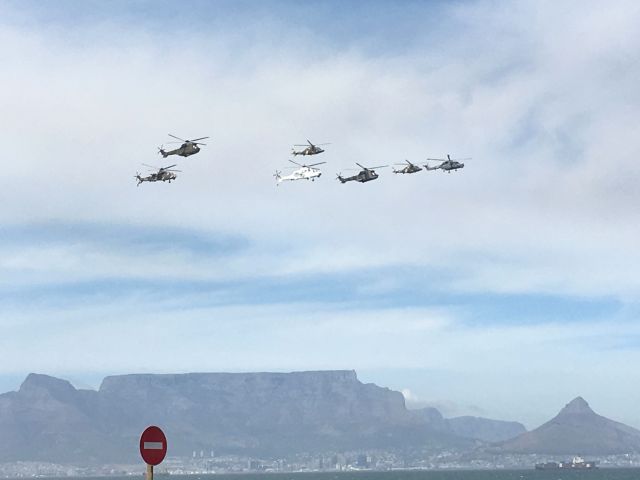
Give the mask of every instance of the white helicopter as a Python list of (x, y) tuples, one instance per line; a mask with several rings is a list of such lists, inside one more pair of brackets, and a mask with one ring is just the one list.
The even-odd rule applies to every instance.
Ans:
[(276, 171), (274, 175), (278, 185), (284, 181), (309, 180), (314, 181), (322, 175), (322, 173), (316, 166), (327, 162), (320, 162), (308, 165), (301, 164), (292, 160), (288, 161), (300, 167), (288, 175), (282, 176), (280, 171)]

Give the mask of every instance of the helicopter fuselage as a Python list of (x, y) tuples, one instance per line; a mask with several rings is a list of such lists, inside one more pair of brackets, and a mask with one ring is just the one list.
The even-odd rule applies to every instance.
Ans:
[(429, 167), (428, 164), (425, 168), (428, 170), (435, 170), (440, 169), (449, 173), (456, 170), (464, 168), (464, 163), (452, 160), (448, 160), (443, 162), (443, 163), (436, 167)]
[(380, 176), (373, 170), (366, 169), (361, 171), (356, 175), (349, 177), (343, 177), (340, 175), (338, 175), (338, 179), (341, 183), (345, 183), (351, 181), (355, 181), (361, 183), (365, 183), (376, 179)]
[(164, 151), (161, 147), (159, 150), (163, 157), (164, 158), (170, 155), (176, 155), (186, 157), (196, 154), (200, 151), (200, 147), (196, 144), (188, 142), (183, 144), (179, 148), (169, 151)]
[(407, 165), (404, 167), (400, 169), (393, 169), (393, 173), (410, 174), (422, 171), (422, 168), (416, 165), (410, 164), (412, 165)]
[(144, 182), (155, 182), (160, 181), (164, 182), (166, 181), (170, 183), (178, 177), (175, 173), (162, 170), (156, 173), (153, 173), (145, 177), (139, 175), (135, 175), (138, 181), (138, 185)]
[(316, 146), (310, 146), (300, 151), (295, 151), (295, 149), (291, 152), (295, 156), (301, 155), (303, 156), (307, 156), (319, 154), (324, 152), (324, 149), (320, 148)]
[(297, 170), (296, 170), (289, 175), (281, 176), (277, 172), (276, 176), (278, 183), (285, 181), (306, 180), (310, 180), (314, 181), (315, 179), (321, 177), (322, 173), (319, 169), (310, 167), (303, 167)]

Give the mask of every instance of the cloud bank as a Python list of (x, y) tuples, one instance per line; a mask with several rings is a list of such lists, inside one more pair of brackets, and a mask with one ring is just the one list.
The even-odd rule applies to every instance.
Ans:
[[(331, 2), (313, 11), (316, 22), (288, 22), (314, 7), (277, 3), (246, 16), (248, 6), (170, 17), (194, 28), (178, 28), (162, 14), (176, 12), (170, 1), (145, 18), (134, 13), (149, 6), (118, 4), (91, 16), (84, 9), (73, 24), (63, 2), (58, 12), (31, 4), (0, 6), (0, 107), (5, 114), (0, 121), (5, 183), (0, 191), (3, 255), (0, 259), (0, 308), (5, 376), (33, 370), (60, 372), (339, 368), (361, 368), (375, 381), (388, 369), (423, 371), (395, 388), (410, 388), (419, 398), (477, 404), (491, 414), (536, 422), (524, 400), (543, 390), (551, 378), (567, 387), (545, 393), (551, 411), (577, 393), (607, 408), (617, 404), (629, 422), (640, 425), (630, 406), (638, 393), (627, 391), (628, 408), (616, 397), (637, 355), (638, 235), (638, 99), (639, 8), (634, 3), (526, 2), (498, 7), (491, 2), (407, 6), (405, 12), (377, 3), (357, 30), (361, 4), (341, 13)], [(449, 175), (434, 171), (401, 177), (382, 170), (380, 180), (364, 185), (340, 184), (331, 177), (357, 163), (379, 165), (448, 154), (473, 157), (463, 171)], [(155, 150), (171, 134), (213, 137), (200, 154), (178, 161), (182, 172), (174, 184), (135, 186), (133, 176), (142, 163), (162, 164)], [(275, 186), (271, 174), (286, 165), (290, 146), (306, 139), (332, 143), (323, 157), (328, 163), (319, 182)], [(162, 364), (150, 362), (151, 345), (174, 351), (176, 360)], [(56, 361), (41, 361), (34, 351), (49, 351)], [(531, 385), (514, 394), (513, 385)]]

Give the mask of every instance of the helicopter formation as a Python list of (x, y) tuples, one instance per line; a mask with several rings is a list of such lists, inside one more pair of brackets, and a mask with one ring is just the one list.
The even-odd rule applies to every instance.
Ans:
[[(394, 174), (413, 174), (424, 170), (429, 171), (441, 170), (448, 173), (462, 169), (466, 165), (462, 162), (471, 158), (452, 159), (448, 153), (446, 158), (428, 158), (426, 163), (415, 164), (406, 159), (404, 163), (392, 164), (392, 170)], [(277, 184), (287, 181), (309, 180), (313, 181), (322, 176), (322, 172), (317, 166), (328, 163), (324, 161), (307, 164), (300, 163), (294, 160), (287, 160), (296, 166), (291, 173), (283, 175), (282, 171), (276, 170), (274, 176)], [(201, 151), (200, 145), (206, 146), (199, 141), (211, 138), (207, 136), (188, 140), (183, 139), (172, 134), (167, 134), (180, 142), (171, 141), (166, 143), (181, 143), (178, 148), (168, 151), (164, 150), (164, 145), (158, 148), (158, 152), (164, 158), (173, 155), (188, 157)], [(144, 176), (138, 172), (135, 176), (138, 186), (145, 182), (156, 182), (160, 181), (170, 183), (177, 178), (176, 173), (182, 171), (174, 169), (178, 164), (161, 167), (145, 164), (141, 164), (147, 168), (155, 171)], [(378, 179), (379, 175), (375, 170), (389, 167), (389, 165), (381, 165), (373, 167), (368, 167), (356, 162), (359, 172), (351, 176), (344, 176), (340, 172), (335, 178), (343, 184), (349, 182), (366, 183)], [(312, 156), (326, 152), (322, 147), (331, 143), (314, 144), (307, 138), (307, 143), (294, 145), (291, 153), (294, 157), (301, 156)], [(305, 147), (301, 150), (296, 150), (295, 147)], [(428, 163), (435, 161), (435, 165)]]
[[(207, 145), (199, 141), (210, 137), (202, 137), (190, 140), (186, 140), (171, 134), (167, 134), (173, 138), (179, 140), (179, 142), (172, 141), (166, 143), (181, 143), (180, 147), (169, 151), (164, 151), (164, 145), (158, 148), (158, 152), (164, 159), (171, 155), (175, 155), (183, 157), (187, 157), (196, 154), (201, 150), (200, 145)], [(159, 167), (146, 164), (141, 164), (151, 170), (157, 170), (144, 176), (138, 172), (134, 177), (138, 181), (137, 186), (145, 182), (156, 182), (160, 181), (170, 183), (177, 178), (176, 172), (182, 171), (173, 169), (177, 164), (170, 165), (165, 167)]]
[[(406, 159), (404, 163), (393, 164), (392, 169), (393, 173), (398, 174), (410, 174), (425, 171), (441, 170), (449, 173), (464, 168), (462, 161), (471, 158), (453, 159), (447, 154), (447, 159), (428, 158), (426, 163), (419, 165), (413, 163)], [(277, 170), (274, 175), (278, 185), (285, 181), (309, 180), (313, 181), (322, 175), (321, 171), (317, 166), (328, 162), (320, 162), (309, 164), (302, 164), (292, 160), (287, 160), (300, 168), (298, 168), (288, 175), (282, 175), (282, 172)], [(389, 167), (389, 165), (383, 165), (372, 167), (367, 167), (357, 162), (355, 162), (359, 169), (358, 173), (351, 176), (344, 176), (340, 172), (336, 177), (342, 184), (353, 181), (363, 183), (378, 179), (379, 175), (375, 170)], [(319, 146), (330, 145), (330, 143), (314, 144), (307, 138), (307, 144), (298, 144), (291, 150), (294, 157), (300, 155), (307, 156), (320, 154), (326, 151)], [(296, 152), (295, 147), (306, 147), (302, 150)], [(428, 162), (436, 162), (435, 166), (430, 165)]]

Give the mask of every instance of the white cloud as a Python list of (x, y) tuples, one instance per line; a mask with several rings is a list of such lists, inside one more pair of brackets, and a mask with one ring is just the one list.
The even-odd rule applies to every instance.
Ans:
[[(246, 235), (260, 244), (283, 244), (290, 256), (281, 258), (281, 268), (290, 272), (354, 268), (364, 264), (392, 265), (398, 263), (437, 266), (464, 272), (465, 280), (453, 286), (469, 290), (631, 296), (640, 289), (635, 275), (620, 275), (620, 265), (638, 267), (640, 260), (632, 240), (639, 234), (631, 206), (638, 201), (633, 179), (640, 172), (634, 157), (638, 145), (635, 125), (635, 64), (624, 61), (639, 51), (631, 20), (637, 10), (623, 4), (607, 9), (605, 18), (592, 13), (603, 9), (597, 5), (571, 12), (570, 23), (549, 5), (520, 6), (498, 14), (483, 3), (456, 10), (467, 31), (449, 44), (449, 62), (434, 67), (425, 52), (408, 49), (404, 54), (372, 58), (354, 50), (325, 53), (311, 64), (298, 61), (308, 39), (249, 49), (230, 57), (224, 37), (198, 34), (160, 50), (153, 35), (103, 27), (102, 36), (116, 41), (81, 48), (50, 29), (39, 33), (14, 27), (3, 29), (3, 108), (14, 113), (0, 125), (7, 138), (5, 175), (12, 180), (2, 192), (4, 222), (27, 222), (53, 219), (181, 226)], [(400, 178), (386, 172), (381, 180), (367, 185), (337, 185), (330, 176), (358, 161), (373, 165), (448, 153), (474, 156), (458, 175), (424, 174)], [(183, 172), (175, 185), (145, 185), (135, 189), (132, 177), (140, 162), (163, 163), (153, 153), (168, 131), (182, 135), (212, 135), (212, 140), (201, 154), (179, 162)], [(329, 162), (320, 183), (274, 187), (269, 174), (286, 164), (289, 145), (307, 138), (333, 142), (323, 159)], [(195, 271), (190, 259), (175, 258), (169, 269), (177, 275)], [(250, 260), (270, 269), (270, 248)], [(488, 48), (508, 39), (510, 44), (494, 52)], [(577, 45), (571, 40), (577, 34), (586, 41)], [(533, 10), (535, 23), (523, 22)], [(474, 40), (473, 50), (459, 48)], [(487, 27), (496, 36), (485, 39)], [(131, 263), (125, 251), (121, 262)]]
[[(374, 56), (355, 46), (342, 50), (322, 44), (312, 62), (307, 60), (319, 38), (258, 27), (264, 43), (243, 41), (226, 31), (183, 33), (172, 39), (139, 26), (135, 31), (109, 23), (66, 31), (4, 24), (0, 30), (0, 110), (11, 113), (0, 118), (4, 183), (0, 195), (2, 225), (97, 222), (109, 225), (164, 226), (249, 239), (249, 248), (214, 259), (171, 247), (143, 251), (79, 242), (67, 244), (10, 244), (0, 258), (0, 284), (16, 288), (104, 278), (206, 280), (308, 275), (407, 265), (443, 272), (442, 290), (478, 293), (545, 293), (636, 301), (640, 286), (639, 224), (636, 220), (640, 106), (637, 90), (640, 12), (634, 2), (519, 3), (509, 6), (478, 2), (451, 7), (443, 21), (453, 33), (435, 47), (417, 31), (414, 45)], [(423, 398), (466, 398), (472, 394), (489, 414), (527, 415), (527, 399), (553, 378), (557, 385), (542, 403), (555, 404), (576, 385), (585, 385), (608, 406), (604, 384), (637, 400), (628, 380), (637, 350), (597, 347), (602, 339), (618, 340), (611, 329), (638, 334), (628, 323), (514, 325), (508, 327), (464, 326), (451, 309), (368, 311), (317, 306), (244, 306), (149, 313), (146, 299), (131, 298), (109, 308), (103, 304), (25, 314), (5, 311), (0, 321), (10, 332), (1, 341), (7, 371), (39, 369), (158, 370), (149, 360), (155, 347), (173, 352), (174, 361), (160, 366), (162, 370), (290, 368), (434, 368), (448, 372), (450, 379), (413, 392)], [(433, 172), (404, 176), (383, 172), (379, 182), (339, 185), (332, 175), (358, 162), (371, 165), (446, 154), (473, 156), (463, 171), (450, 175)], [(201, 154), (179, 161), (182, 172), (174, 185), (136, 185), (132, 177), (141, 163), (164, 163), (154, 152), (169, 132), (184, 136), (213, 136)], [(270, 174), (285, 165), (291, 144), (306, 140), (332, 142), (322, 159), (328, 162), (319, 183), (275, 186)], [(394, 293), (395, 279), (377, 278), (361, 287), (361, 292)], [(31, 338), (33, 325), (54, 325), (42, 338)], [(48, 349), (58, 361), (43, 363), (38, 353)], [(518, 407), (509, 403), (515, 395), (524, 403)]]

